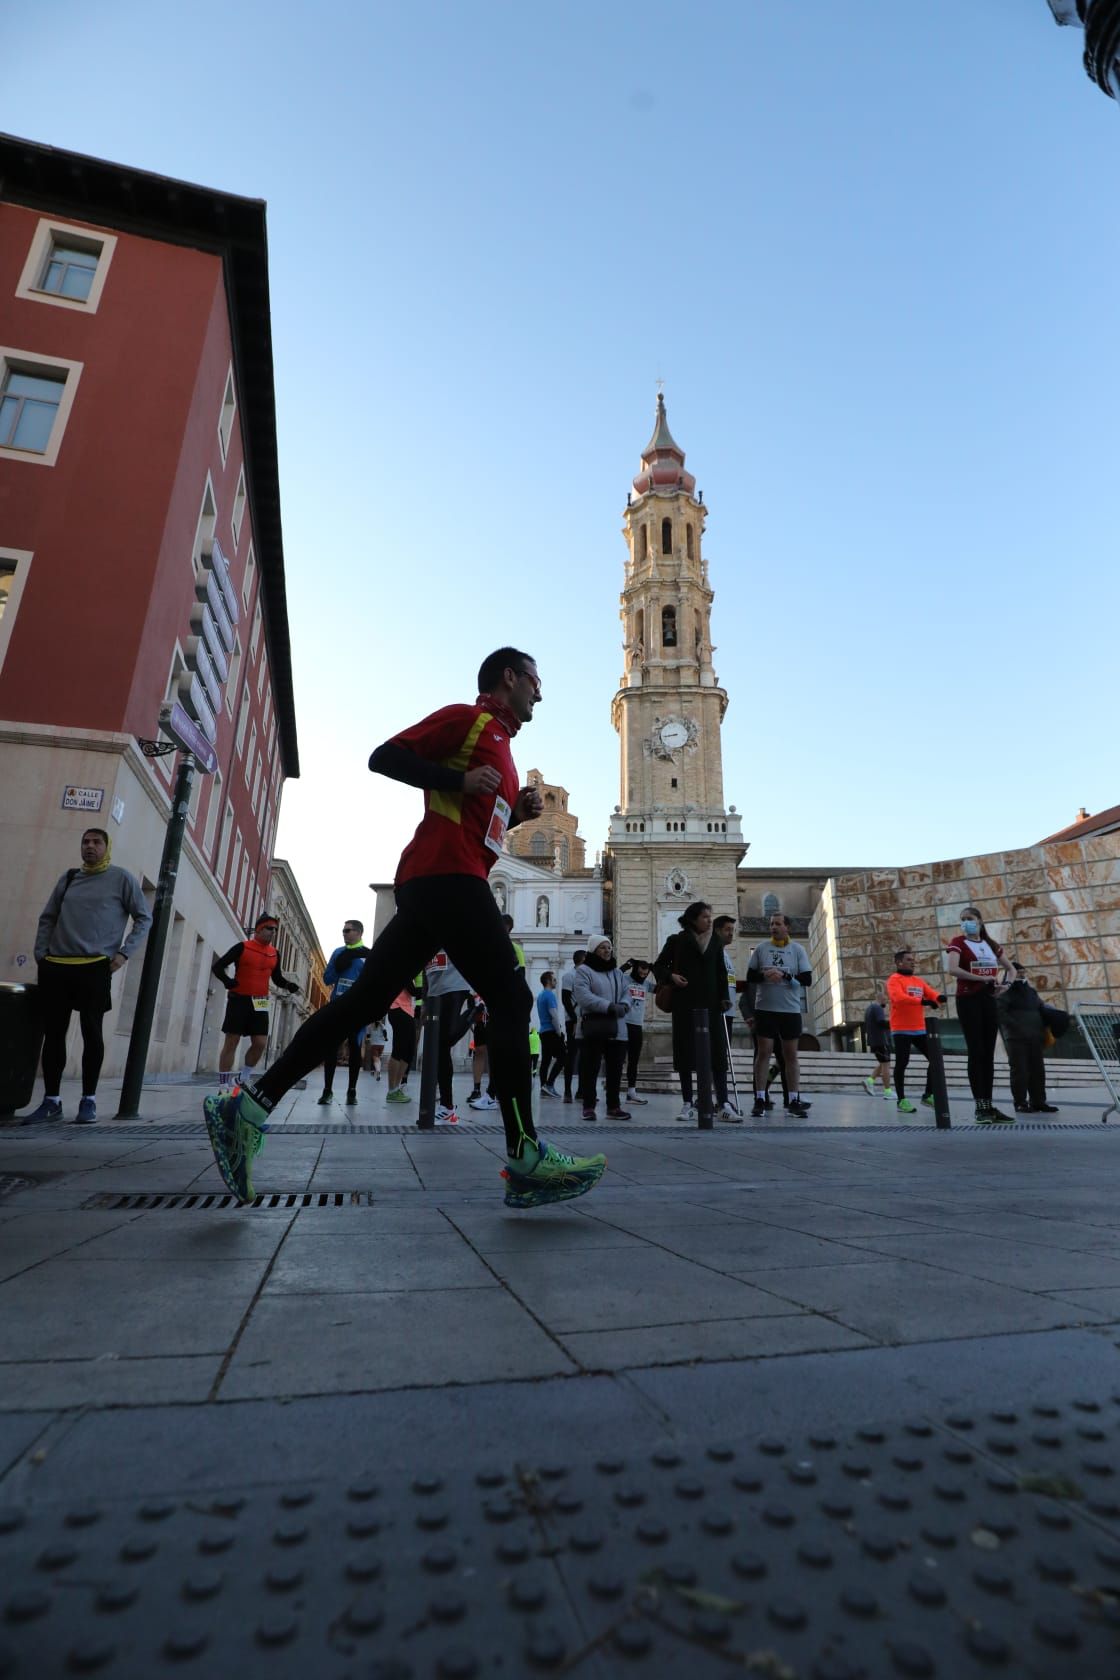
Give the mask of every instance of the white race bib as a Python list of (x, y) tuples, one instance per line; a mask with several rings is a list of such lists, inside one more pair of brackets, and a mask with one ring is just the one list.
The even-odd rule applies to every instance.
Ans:
[(494, 808), (484, 840), (485, 846), (498, 855), (502, 853), (506, 834), (512, 813), (510, 803), (500, 795), (495, 798)]
[(251, 1001), (254, 1009), (259, 1012), (267, 1012), (269, 1007), (269, 997), (267, 995), (259, 997), (253, 997)]

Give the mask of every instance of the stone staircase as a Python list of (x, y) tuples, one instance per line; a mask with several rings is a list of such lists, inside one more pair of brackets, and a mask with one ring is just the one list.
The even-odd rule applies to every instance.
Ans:
[[(871, 1054), (822, 1051), (801, 1051), (800, 1061), (802, 1089), (807, 1093), (853, 1093), (862, 1089), (862, 1082), (872, 1071), (874, 1063)], [(1092, 1059), (1046, 1058), (1047, 1093), (1076, 1088), (1105, 1088), (1101, 1075)], [(649, 1067), (641, 1067), (641, 1085), (655, 1091), (676, 1092), (678, 1085), (669, 1056), (656, 1056)], [(950, 1094), (968, 1094), (966, 1059), (962, 1054), (945, 1055), (946, 1081)], [(741, 1094), (751, 1089), (752, 1065), (750, 1049), (733, 1045), (732, 1057), (736, 1083)], [(907, 1094), (916, 1089), (919, 1095), (924, 1081), (924, 1059), (913, 1054), (907, 1073)], [(997, 1088), (1007, 1089), (1007, 1063), (998, 1044), (995, 1068)]]

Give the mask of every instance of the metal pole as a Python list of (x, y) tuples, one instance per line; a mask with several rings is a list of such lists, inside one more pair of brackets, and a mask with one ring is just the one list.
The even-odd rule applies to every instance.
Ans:
[(951, 1118), (945, 1073), (943, 1049), (940, 1036), (940, 1022), (934, 1017), (927, 1015), (926, 1024), (930, 1069), (930, 1080), (934, 1103), (937, 1129), (951, 1129)]
[(724, 1024), (728, 1063), (728, 1073), (735, 1107), (741, 1112), (742, 1108), (739, 1096), (733, 1062), (732, 1045), (731, 1018), (725, 1013), (722, 1018)]
[(153, 922), (146, 944), (117, 1117), (130, 1118), (138, 1115), (161, 974), (188, 811), (195, 763), (193, 756), (188, 753), (181, 757), (167, 825), (153, 910)]
[(705, 1008), (692, 1010), (695, 1071), (697, 1089), (698, 1129), (712, 1130), (714, 1126), (714, 1114), (709, 1012)]
[(419, 1129), (434, 1129), (436, 1108), (438, 1099), (438, 1065), (441, 1030), (440, 1009), (441, 999), (426, 998), (422, 1018), (424, 1030), (423, 1035), (419, 1108), (416, 1124)]

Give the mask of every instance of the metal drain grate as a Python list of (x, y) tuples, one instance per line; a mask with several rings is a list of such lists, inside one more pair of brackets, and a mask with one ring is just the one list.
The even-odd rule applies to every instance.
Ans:
[(82, 1210), (104, 1210), (119, 1211), (132, 1210), (219, 1211), (226, 1208), (243, 1206), (265, 1209), (339, 1208), (372, 1206), (375, 1200), (371, 1191), (317, 1192), (282, 1192), (258, 1195), (250, 1203), (240, 1204), (232, 1194), (224, 1193), (147, 1194), (141, 1193), (102, 1192), (92, 1196), (81, 1204)]

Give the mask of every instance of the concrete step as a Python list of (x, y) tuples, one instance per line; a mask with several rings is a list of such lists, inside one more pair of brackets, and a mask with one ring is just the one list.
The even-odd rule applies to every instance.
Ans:
[[(799, 1058), (805, 1089), (842, 1092), (857, 1089), (871, 1072), (874, 1064), (870, 1054), (804, 1051)], [(1095, 1064), (1089, 1059), (1081, 1060), (1046, 1058), (1047, 1090), (1095, 1087), (1104, 1088), (1104, 1082)], [(950, 1091), (968, 1091), (966, 1057), (953, 1054), (945, 1057), (946, 1084)], [(732, 1066), (740, 1090), (749, 1087), (752, 1076), (752, 1059), (749, 1051), (733, 1047)], [(653, 1089), (670, 1089), (676, 1085), (670, 1057), (659, 1056), (654, 1059), (652, 1070)], [(924, 1078), (922, 1057), (912, 1055), (908, 1075), (908, 1084), (919, 1082)], [(997, 1083), (1007, 1084), (1007, 1058), (997, 1056), (995, 1067)]]

